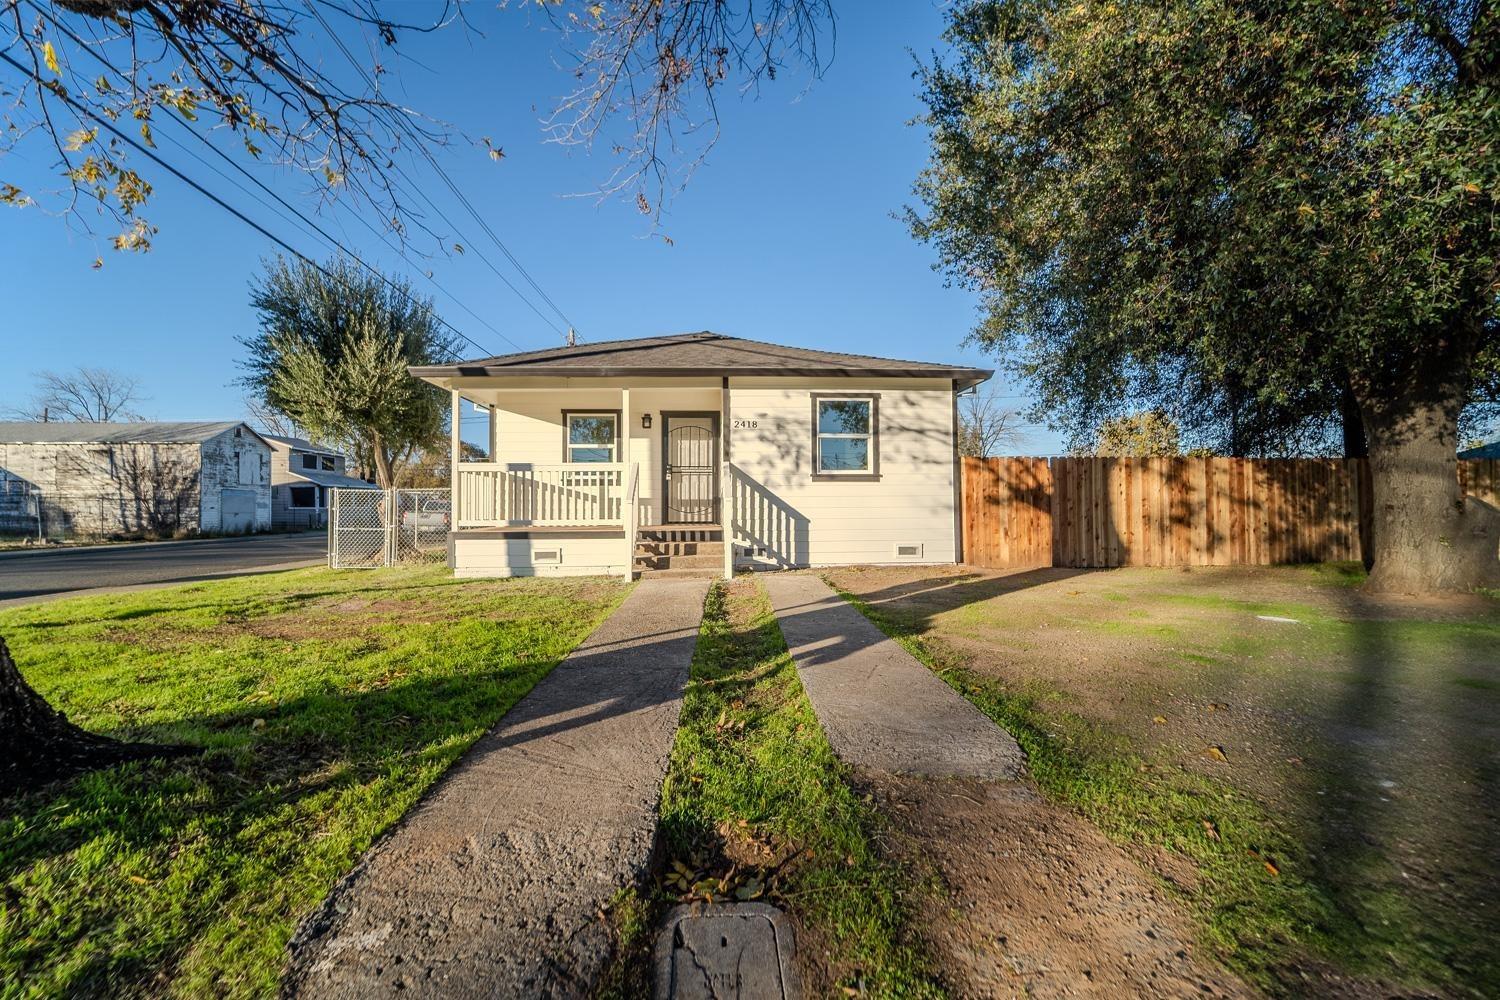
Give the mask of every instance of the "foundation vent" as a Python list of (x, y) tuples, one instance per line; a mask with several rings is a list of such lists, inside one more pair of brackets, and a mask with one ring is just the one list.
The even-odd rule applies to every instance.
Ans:
[(560, 547), (538, 548), (533, 550), (532, 557), (533, 565), (556, 565), (562, 563), (562, 551)]
[(895, 557), (898, 559), (921, 559), (923, 556), (924, 544), (917, 542), (910, 543), (896, 543), (895, 548)]

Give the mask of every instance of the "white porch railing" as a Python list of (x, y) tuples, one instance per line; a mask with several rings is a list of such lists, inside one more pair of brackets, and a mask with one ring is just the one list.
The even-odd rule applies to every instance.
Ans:
[(575, 463), (548, 465), (486, 462), (458, 464), (457, 528), (517, 525), (556, 526), (623, 524), (626, 505), (625, 465), (616, 463)]

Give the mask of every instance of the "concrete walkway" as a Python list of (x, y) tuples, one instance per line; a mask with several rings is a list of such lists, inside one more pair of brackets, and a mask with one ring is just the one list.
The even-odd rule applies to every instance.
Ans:
[(283, 994), (310, 997), (558, 997), (587, 993), (608, 955), (608, 928), (600, 914), (616, 893), (642, 876), (650, 861), (660, 791), (699, 629), (708, 580), (643, 580), (611, 617), (528, 694), (447, 773), (391, 834), (377, 844), (293, 936)]
[(836, 754), (851, 765), (889, 772), (1009, 780), (1021, 778), (1024, 766), (1022, 754), (1014, 739), (886, 635), (815, 576), (803, 574), (773, 574), (765, 577), (765, 586), (807, 694)]

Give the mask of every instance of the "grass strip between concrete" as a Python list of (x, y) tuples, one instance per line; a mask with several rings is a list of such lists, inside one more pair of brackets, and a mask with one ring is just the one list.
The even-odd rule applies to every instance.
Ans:
[(657, 922), (670, 904), (694, 900), (761, 900), (787, 911), (795, 921), (804, 991), (808, 996), (846, 993), (896, 997), (935, 997), (943, 994), (909, 924), (912, 893), (928, 890), (881, 856), (878, 845), (883, 820), (834, 755), (812, 711), (763, 589), (751, 578), (711, 589), (661, 803), (662, 876), (642, 893), (619, 900), (615, 909), (621, 955), (603, 991), (605, 996), (637, 996), (649, 994), (650, 954)]

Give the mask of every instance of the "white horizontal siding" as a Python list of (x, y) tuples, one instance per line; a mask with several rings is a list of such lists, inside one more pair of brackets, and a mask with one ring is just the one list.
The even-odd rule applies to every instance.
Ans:
[[(768, 551), (752, 560), (778, 565), (827, 565), (906, 561), (950, 563), (956, 560), (955, 530), (953, 400), (951, 382), (935, 379), (846, 379), (738, 378), (731, 380), (731, 458), (734, 470), (736, 544)], [(812, 393), (879, 393), (879, 481), (814, 479)], [(894, 548), (899, 542), (923, 545), (921, 560), (897, 559)]]
[[(626, 570), (626, 540), (621, 537), (570, 538), (560, 534), (556, 539), (478, 538), (453, 538), (453, 559), (455, 576), (462, 577), (556, 576), (623, 575)], [(534, 561), (534, 550), (539, 549), (562, 549), (562, 562), (538, 564)]]
[[(570, 389), (553, 392), (498, 392), (494, 394), (497, 440), (495, 462), (552, 464), (564, 461), (563, 411), (613, 411), (621, 409), (621, 395), (619, 389), (591, 390)], [(721, 392), (715, 388), (687, 387), (680, 389), (635, 389), (630, 392), (630, 413), (625, 430), (630, 438), (629, 454), (619, 459), (640, 464), (639, 496), (643, 522), (660, 522), (662, 412), (678, 411), (720, 412)], [(651, 413), (653, 420), (650, 430), (640, 426), (643, 413)]]

